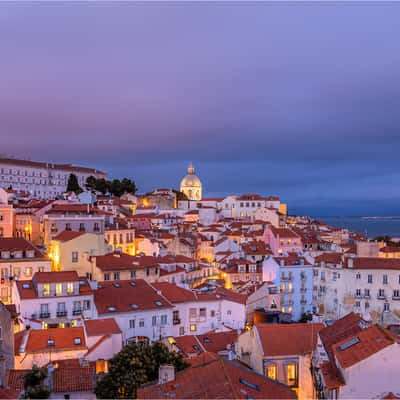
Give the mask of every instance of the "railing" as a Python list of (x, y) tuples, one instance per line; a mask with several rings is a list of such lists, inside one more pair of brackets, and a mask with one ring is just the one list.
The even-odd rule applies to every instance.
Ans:
[(181, 319), (179, 318), (174, 318), (173, 321), (173, 325), (177, 325), (181, 323)]
[(370, 294), (364, 294), (364, 298), (366, 299), (370, 299), (371, 295), (370, 297)]
[(292, 276), (281, 276), (281, 281), (290, 281), (292, 280)]
[(300, 292), (306, 292), (307, 290), (307, 288), (305, 287), (301, 287), (300, 290)]
[(377, 298), (379, 300), (386, 300), (386, 296), (384, 295), (379, 295), (378, 293)]
[(80, 309), (78, 310), (73, 310), (72, 314), (75, 316), (80, 315), (82, 314), (82, 310)]
[(400, 296), (397, 296), (393, 295), (392, 298), (392, 300), (400, 300)]
[(50, 317), (50, 313), (48, 312), (44, 313), (40, 313), (40, 318), (45, 319), (45, 318), (49, 318)]
[(354, 297), (360, 299), (362, 298), (361, 292), (360, 294), (355, 293)]
[(63, 317), (67, 316), (67, 311), (57, 311), (57, 314), (56, 312), (57, 317)]
[(307, 300), (303, 299), (300, 301), (300, 304), (304, 304), (302, 305), (307, 304)]

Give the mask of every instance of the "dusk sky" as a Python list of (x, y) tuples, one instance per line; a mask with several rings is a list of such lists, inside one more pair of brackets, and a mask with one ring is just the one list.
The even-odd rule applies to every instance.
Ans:
[(42, 161), (69, 162), (105, 169), (111, 177), (129, 177), (135, 180), (141, 192), (160, 187), (178, 187), (189, 161), (193, 161), (206, 196), (247, 193), (279, 196), (289, 204), (289, 212), (319, 215), (399, 215), (400, 179), (400, 3), (311, 3), (246, 3), (232, 2), (210, 3), (22, 3), (0, 3), (0, 154)]

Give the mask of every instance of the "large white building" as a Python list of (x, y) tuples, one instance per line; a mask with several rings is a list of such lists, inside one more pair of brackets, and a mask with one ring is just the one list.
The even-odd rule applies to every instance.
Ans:
[(195, 175), (195, 171), (194, 167), (192, 163), (190, 163), (187, 170), (187, 174), (182, 180), (180, 186), (180, 190), (187, 196), (189, 200), (197, 200), (197, 201), (202, 199), (202, 185), (200, 179)]
[(53, 198), (65, 192), (70, 174), (75, 174), (81, 187), (85, 186), (86, 180), (89, 176), (93, 176), (98, 179), (102, 178), (106, 178), (106, 173), (93, 168), (81, 167), (68, 164), (57, 164), (5, 158), (0, 158), (0, 187), (29, 192), (34, 196), (38, 198)]

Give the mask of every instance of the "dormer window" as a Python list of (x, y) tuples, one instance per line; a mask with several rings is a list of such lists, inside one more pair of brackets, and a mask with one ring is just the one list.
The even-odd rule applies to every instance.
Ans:
[(112, 306), (109, 306), (108, 309), (109, 312), (115, 312), (116, 310), (116, 308)]
[(82, 343), (81, 338), (77, 337), (75, 338), (74, 339), (74, 345), (81, 345)]
[(158, 307), (162, 307), (163, 305), (163, 303), (159, 301), (155, 301), (155, 303)]
[(34, 258), (35, 254), (34, 250), (27, 250), (25, 253), (26, 258)]
[(45, 283), (44, 285), (43, 283), (43, 296), (49, 296), (50, 294), (50, 285), (49, 283)]
[(55, 345), (55, 340), (53, 339), (48, 339), (47, 342), (47, 346), (50, 347), (54, 347)]
[(13, 256), (16, 259), (21, 259), (23, 255), (23, 252), (21, 251), (14, 251)]
[(74, 292), (74, 286), (73, 282), (68, 282), (67, 285), (67, 293), (69, 294), (73, 294)]
[(29, 289), (30, 288), (30, 284), (28, 283), (24, 283), (23, 285), (22, 283), (22, 288), (25, 289)]
[(2, 251), (1, 254), (1, 258), (4, 259), (9, 259), (11, 256), (9, 251)]

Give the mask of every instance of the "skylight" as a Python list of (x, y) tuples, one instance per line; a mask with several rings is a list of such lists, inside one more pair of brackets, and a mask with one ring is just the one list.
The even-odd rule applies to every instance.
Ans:
[(259, 391), (260, 391), (260, 390), (259, 386), (250, 382), (243, 378), (241, 378), (240, 377), (239, 382), (242, 384), (252, 389), (252, 390)]
[(120, 286), (120, 284), (118, 283), (114, 283), (113, 286), (117, 288), (121, 287)]
[(131, 305), (132, 309), (137, 309), (138, 307), (138, 305), (134, 303), (132, 304)]
[(113, 312), (117, 311), (116, 310), (116, 308), (112, 306), (109, 306), (108, 309), (108, 311)]
[(21, 286), (25, 289), (29, 289), (30, 288), (30, 284), (29, 283), (25, 283)]
[(55, 344), (55, 340), (53, 339), (48, 339), (47, 342), (47, 346), (54, 346)]
[(135, 285), (136, 287), (136, 283), (132, 281), (131, 280), (130, 285), (134, 287)]
[(344, 343), (339, 346), (338, 345), (338, 350), (341, 351), (343, 351), (359, 343), (360, 341), (361, 340), (357, 337), (355, 337)]
[(75, 345), (79, 345), (83, 342), (81, 342), (81, 338), (77, 337), (75, 338), (74, 339), (74, 343)]

